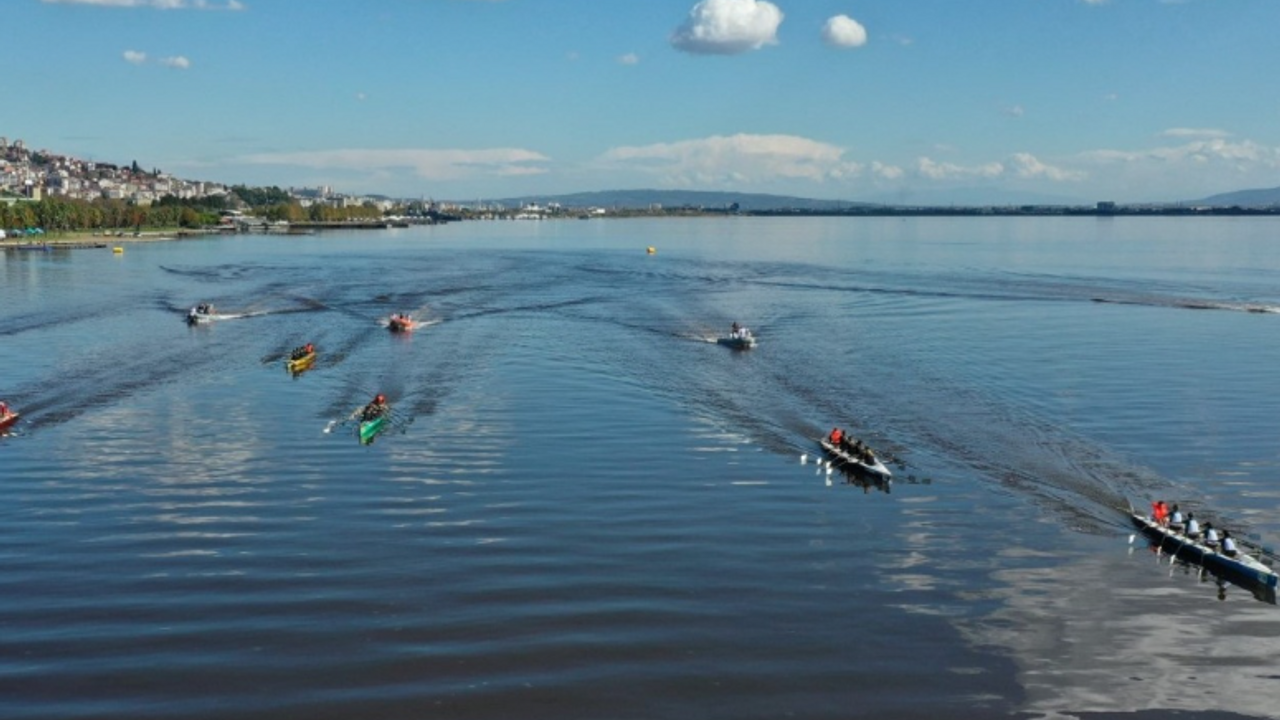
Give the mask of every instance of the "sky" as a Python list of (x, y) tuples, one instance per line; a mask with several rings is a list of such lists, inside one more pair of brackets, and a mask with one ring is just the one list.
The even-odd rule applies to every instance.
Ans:
[(33, 0), (3, 0), (4, 79), (0, 86), (0, 135), (35, 148), (118, 165), (134, 162), (188, 179), (458, 201), (638, 188), (756, 192), (812, 198), (882, 202), (1183, 201), (1234, 190), (1280, 186), (1280, 0)]

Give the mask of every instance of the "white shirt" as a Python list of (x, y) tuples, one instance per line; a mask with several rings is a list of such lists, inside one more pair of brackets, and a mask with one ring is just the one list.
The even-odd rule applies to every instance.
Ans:
[(1217, 543), (1219, 540), (1219, 538), (1217, 530), (1213, 528), (1206, 529), (1205, 539), (1207, 543)]
[(1199, 523), (1193, 518), (1187, 522), (1186, 531), (1186, 535), (1196, 535), (1200, 532)]
[(1233, 554), (1237, 551), (1235, 543), (1233, 539), (1229, 537), (1223, 539), (1222, 546), (1223, 551), (1228, 554)]

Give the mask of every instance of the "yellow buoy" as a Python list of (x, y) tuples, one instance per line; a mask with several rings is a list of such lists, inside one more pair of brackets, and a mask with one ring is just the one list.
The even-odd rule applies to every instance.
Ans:
[(647, 253), (650, 254), (655, 254), (656, 250), (653, 246), (649, 246), (647, 249)]
[(122, 254), (124, 251), (123, 247), (117, 246), (113, 248), (113, 253), (116, 254)]

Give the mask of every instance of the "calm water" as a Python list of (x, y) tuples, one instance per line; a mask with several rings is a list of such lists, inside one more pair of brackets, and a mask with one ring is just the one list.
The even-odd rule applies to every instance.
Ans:
[[(1272, 219), (890, 219), (749, 219), (488, 223), (303, 237), (239, 237), (52, 252), (6, 251), (0, 258), (0, 393), (26, 417), (0, 445), (0, 718), (672, 718), (1025, 717), (1174, 710), (1280, 718), (1280, 608), (1158, 559), (1140, 543), (1131, 550), (1123, 507), (1162, 496), (1263, 542), (1280, 539), (1280, 382), (1280, 226)], [(891, 492), (846, 482), (800, 460), (837, 423), (894, 459)], [(323, 430), (380, 391), (391, 397), (398, 423), (367, 447), (345, 427)], [(736, 319), (757, 332), (759, 348), (738, 353), (710, 342)], [(293, 378), (282, 368), (283, 355), (309, 340), (321, 350), (315, 369)], [(203, 300), (236, 317), (189, 329), (180, 315)], [(405, 310), (430, 323), (410, 336), (391, 336), (378, 320)]]

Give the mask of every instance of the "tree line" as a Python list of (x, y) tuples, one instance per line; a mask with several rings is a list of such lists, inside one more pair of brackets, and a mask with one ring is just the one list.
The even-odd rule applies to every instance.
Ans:
[(233, 186), (229, 195), (184, 198), (168, 195), (147, 206), (124, 200), (102, 198), (91, 200), (54, 197), (34, 201), (0, 202), (0, 230), (41, 228), (48, 232), (157, 228), (199, 228), (217, 225), (225, 210), (243, 210), (270, 221), (307, 222), (330, 222), (377, 219), (384, 214), (370, 202), (348, 207), (337, 207), (316, 203), (306, 208), (279, 187), (257, 188)]

